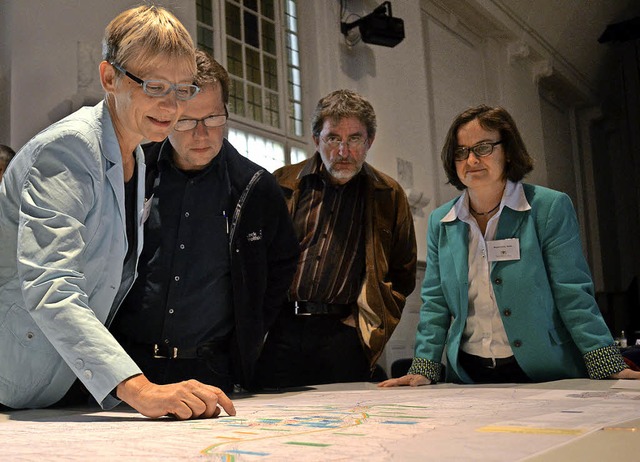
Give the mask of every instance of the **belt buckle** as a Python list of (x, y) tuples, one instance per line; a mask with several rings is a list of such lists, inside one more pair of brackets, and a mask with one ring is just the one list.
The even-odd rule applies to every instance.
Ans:
[(172, 347), (171, 350), (167, 350), (167, 351), (171, 351), (171, 355), (161, 355), (160, 352), (160, 348), (158, 344), (154, 344), (154, 351), (153, 358), (156, 359), (176, 359), (178, 356), (178, 348), (176, 347)]
[[(298, 301), (295, 301), (293, 302), (294, 306), (294, 314), (297, 316), (310, 316), (311, 314), (310, 312), (306, 311), (301, 311), (305, 309), (300, 305)], [(300, 313), (299, 311), (300, 309)]]

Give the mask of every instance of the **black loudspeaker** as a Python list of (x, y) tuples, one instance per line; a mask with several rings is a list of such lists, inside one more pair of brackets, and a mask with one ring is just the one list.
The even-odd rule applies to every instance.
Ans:
[(402, 41), (405, 37), (404, 24), (404, 20), (392, 16), (391, 5), (389, 1), (385, 1), (371, 13), (353, 22), (349, 23), (341, 22), (341, 32), (346, 36), (351, 29), (358, 26), (363, 42), (378, 45), (389, 47), (394, 47)]

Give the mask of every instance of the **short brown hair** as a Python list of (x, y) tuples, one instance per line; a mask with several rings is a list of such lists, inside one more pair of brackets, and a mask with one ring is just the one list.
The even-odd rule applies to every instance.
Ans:
[(376, 130), (376, 117), (375, 112), (371, 104), (361, 95), (351, 90), (341, 89), (332, 92), (320, 99), (317, 105), (312, 118), (312, 134), (317, 137), (320, 135), (325, 120), (330, 119), (336, 122), (341, 119), (352, 117), (359, 119), (366, 127), (368, 136), (371, 137), (375, 136)]
[(514, 120), (508, 112), (502, 107), (492, 107), (485, 105), (478, 105), (467, 110), (456, 116), (447, 134), (441, 154), (441, 158), (448, 182), (460, 190), (467, 188), (457, 176), (454, 151), (458, 148), (457, 135), (461, 126), (477, 119), (481, 127), (486, 130), (499, 131), (501, 139), (501, 144), (504, 150), (506, 163), (504, 174), (507, 179), (516, 182), (522, 180), (526, 174), (532, 171), (534, 162), (527, 150)]
[(209, 85), (214, 86), (220, 84), (222, 92), (222, 96), (224, 104), (228, 104), (229, 96), (229, 91), (230, 81), (228, 73), (224, 67), (219, 63), (209, 54), (201, 50), (196, 50), (196, 58), (197, 72), (195, 80), (195, 84), (202, 88)]

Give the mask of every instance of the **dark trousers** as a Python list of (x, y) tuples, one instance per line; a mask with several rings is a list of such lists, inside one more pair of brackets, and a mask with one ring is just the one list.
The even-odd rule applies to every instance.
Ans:
[(126, 344), (122, 345), (150, 381), (157, 384), (169, 384), (194, 379), (206, 384), (212, 385), (221, 389), (226, 393), (233, 392), (234, 382), (231, 371), (229, 352), (227, 348), (216, 351), (209, 351), (201, 357), (190, 359), (180, 359), (154, 358), (152, 346), (147, 345)]
[(499, 364), (494, 367), (487, 367), (484, 358), (472, 355), (460, 350), (458, 358), (461, 366), (467, 373), (475, 383), (530, 383), (532, 381), (520, 367), (514, 357), (509, 358), (503, 364)]
[(331, 383), (371, 381), (371, 376), (368, 359), (365, 354), (356, 329), (342, 323), (339, 316), (327, 315), (295, 316), (289, 306), (285, 306), (275, 324), (269, 333), (257, 366), (256, 379), (258, 386), (264, 388), (281, 388)]

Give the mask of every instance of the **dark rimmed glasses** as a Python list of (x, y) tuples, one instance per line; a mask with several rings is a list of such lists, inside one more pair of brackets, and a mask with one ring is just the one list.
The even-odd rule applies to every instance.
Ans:
[(225, 105), (225, 114), (211, 115), (202, 119), (186, 119), (178, 120), (174, 126), (174, 130), (182, 132), (183, 131), (188, 131), (196, 128), (198, 123), (201, 122), (205, 127), (209, 128), (213, 128), (223, 126), (227, 121), (229, 114)]
[(454, 150), (454, 159), (457, 161), (464, 161), (469, 157), (469, 153), (473, 152), (476, 157), (484, 157), (488, 156), (492, 154), (495, 146), (503, 142), (500, 140), (495, 142), (483, 142), (475, 145), (471, 147), (459, 147)]
[(175, 90), (176, 98), (183, 101), (189, 100), (196, 96), (200, 89), (197, 85), (191, 84), (174, 84), (164, 80), (144, 80), (132, 74), (119, 65), (113, 62), (109, 63), (116, 69), (138, 84), (141, 85), (144, 93), (152, 97), (163, 97)]

